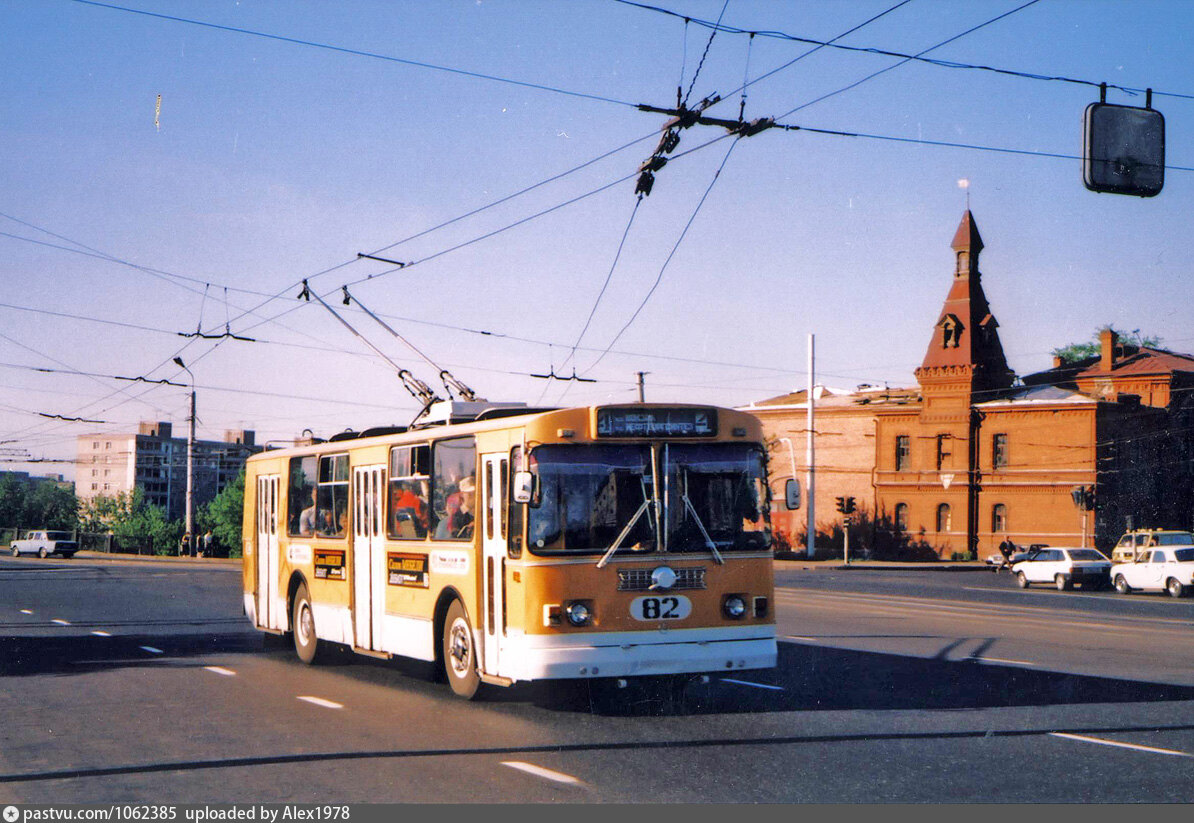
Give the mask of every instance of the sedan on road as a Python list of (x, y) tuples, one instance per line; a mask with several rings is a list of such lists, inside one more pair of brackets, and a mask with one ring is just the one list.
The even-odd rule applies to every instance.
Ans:
[(1085, 588), (1101, 588), (1107, 585), (1110, 579), (1111, 561), (1097, 549), (1086, 548), (1046, 547), (1033, 552), (1025, 559), (1013, 565), (1012, 570), (1020, 587), (1026, 588), (1032, 583), (1052, 583), (1061, 591), (1069, 590), (1076, 583)]
[(78, 551), (78, 546), (70, 532), (62, 531), (33, 531), (28, 533), (24, 539), (13, 541), (10, 545), (10, 551), (14, 557), (24, 554), (36, 554), (43, 558), (53, 554), (58, 554), (64, 557), (71, 557)]
[(1151, 591), (1165, 591), (1174, 597), (1182, 597), (1194, 584), (1194, 548), (1164, 547), (1145, 551), (1136, 562), (1119, 563), (1112, 566), (1110, 574), (1117, 591), (1122, 594), (1127, 594), (1134, 590)]

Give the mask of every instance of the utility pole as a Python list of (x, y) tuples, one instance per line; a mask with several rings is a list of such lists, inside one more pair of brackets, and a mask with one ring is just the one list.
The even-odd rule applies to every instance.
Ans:
[(807, 487), (807, 529), (806, 550), (808, 559), (815, 559), (815, 454), (814, 439), (815, 335), (811, 333), (808, 336), (808, 378), (806, 435)]
[(645, 382), (644, 380), (646, 372), (641, 371), (637, 372), (638, 381), (639, 403), (645, 403)]
[(187, 447), (187, 461), (185, 515), (186, 555), (195, 556), (196, 552), (196, 544), (194, 532), (194, 446), (196, 426), (196, 396), (193, 373), (184, 363), (180, 357), (175, 357), (174, 362), (188, 373), (191, 379), (190, 408)]

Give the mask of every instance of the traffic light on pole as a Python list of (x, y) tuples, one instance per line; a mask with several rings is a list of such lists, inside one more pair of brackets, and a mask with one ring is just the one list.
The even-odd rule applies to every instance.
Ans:
[(837, 511), (841, 513), (846, 513), (846, 499), (841, 496), (835, 498)]
[(845, 510), (844, 510), (846, 514), (851, 514), (855, 512), (855, 497), (847, 497), (845, 501)]

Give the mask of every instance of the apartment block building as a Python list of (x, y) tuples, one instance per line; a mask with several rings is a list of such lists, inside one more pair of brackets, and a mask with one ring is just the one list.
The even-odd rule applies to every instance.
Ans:
[[(182, 519), (185, 515), (187, 467), (187, 438), (174, 436), (172, 423), (143, 421), (135, 433), (102, 433), (82, 435), (77, 438), (77, 453), (75, 491), (80, 501), (102, 496), (111, 497), (140, 488), (147, 502), (164, 509), (170, 519)], [(250, 430), (232, 430), (226, 432), (223, 440), (194, 440), (193, 484), (196, 507), (206, 504), (239, 475), (247, 458), (262, 449), (255, 445), (255, 433)]]

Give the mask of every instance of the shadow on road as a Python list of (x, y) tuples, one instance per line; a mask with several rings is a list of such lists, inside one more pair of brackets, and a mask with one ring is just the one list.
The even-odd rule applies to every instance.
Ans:
[[(486, 687), (481, 699), (492, 704), (533, 704), (554, 711), (619, 716), (643, 716), (839, 710), (948, 710), (1097, 703), (1135, 703), (1194, 699), (1194, 687), (1036, 670), (1017, 666), (871, 652), (781, 642), (776, 670), (710, 674), (707, 683), (696, 677), (631, 679), (624, 689), (611, 680), (539, 682), (506, 688)], [(141, 635), (93, 636), (0, 636), (0, 676), (69, 675), (126, 667), (192, 665), (188, 659), (223, 653), (263, 654), (297, 664), (287, 642), (249, 630), (214, 633), (161, 632)], [(342, 665), (346, 676), (391, 687), (430, 685), (435, 667), (423, 662), (371, 660), (345, 652), (328, 654), (323, 662)], [(432, 686), (449, 699), (447, 686)]]
[(147, 666), (176, 665), (183, 659), (218, 653), (258, 652), (262, 650), (261, 634), (249, 630), (223, 633), (195, 633), (100, 636), (0, 636), (0, 676), (22, 676), (52, 674), (80, 674), (108, 669)]
[[(1194, 687), (1035, 670), (1016, 666), (821, 647), (780, 642), (778, 667), (773, 671), (754, 671), (712, 676), (706, 685), (693, 678), (684, 683), (666, 679), (633, 683), (623, 690), (606, 681), (572, 683), (566, 690), (547, 690), (536, 684), (528, 685), (522, 697), (549, 708), (622, 716), (669, 714), (704, 714), (832, 710), (952, 710), (1003, 707), (1186, 700), (1194, 699)], [(497, 695), (496, 700), (516, 698), (517, 688), (506, 698)]]

